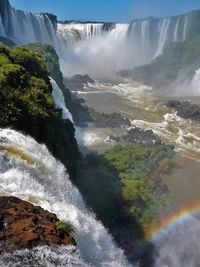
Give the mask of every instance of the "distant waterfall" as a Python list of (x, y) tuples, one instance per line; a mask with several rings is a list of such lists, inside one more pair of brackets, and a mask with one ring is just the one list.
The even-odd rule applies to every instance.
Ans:
[(191, 86), (194, 94), (195, 94), (199, 95), (200, 91), (200, 69), (199, 69), (197, 70), (196, 70), (191, 82)]
[(187, 36), (187, 32), (188, 20), (188, 16), (186, 16), (183, 30), (183, 41), (185, 41)]
[[(30, 201), (34, 204), (41, 206), (51, 212), (56, 213), (59, 219), (69, 221), (75, 228), (76, 234), (75, 238), (81, 254), (85, 261), (96, 267), (126, 267), (131, 265), (126, 260), (121, 249), (116, 246), (114, 242), (101, 223), (97, 221), (93, 213), (88, 211), (78, 190), (70, 181), (64, 166), (53, 157), (44, 145), (40, 145), (33, 139), (13, 130), (7, 129), (0, 129), (0, 161), (1, 165), (0, 174), (0, 194), (7, 195), (13, 195), (25, 200)], [(57, 255), (57, 260), (69, 258), (68, 252), (65, 256), (65, 250), (61, 251)], [(76, 257), (73, 265), (73, 252), (70, 261), (72, 264), (68, 266), (84, 266), (86, 265), (76, 265), (77, 259)], [(44, 254), (40, 251), (35, 254), (42, 258)], [(26, 161), (24, 156), (22, 157), (19, 155), (26, 155), (32, 161)], [(57, 265), (47, 265), (45, 266), (59, 266)], [(67, 266), (69, 265), (59, 265), (62, 266)]]
[(178, 38), (178, 30), (180, 19), (180, 17), (178, 17), (177, 20), (174, 32), (174, 37), (173, 41), (176, 42), (177, 42)]
[(67, 108), (65, 104), (64, 96), (62, 91), (54, 80), (50, 77), (50, 81), (53, 89), (52, 94), (54, 100), (56, 105), (56, 108), (58, 108), (62, 110), (62, 117), (64, 120), (68, 119), (72, 122), (73, 122), (73, 118), (71, 113), (70, 112)]
[(34, 14), (26, 12), (18, 11), (13, 8), (10, 9), (9, 17), (10, 23), (11, 21), (12, 28), (8, 28), (4, 25), (2, 23), (2, 19), (0, 22), (0, 35), (6, 36), (7, 37), (13, 40), (15, 43), (20, 44), (24, 44), (34, 42), (41, 42), (49, 44), (51, 44), (55, 47), (58, 47), (56, 33), (52, 23), (47, 15), (39, 14)]
[(102, 78), (115, 75), (118, 71), (149, 63), (155, 58), (161, 54), (167, 43), (171, 42), (184, 41), (189, 37), (190, 27), (195, 27), (199, 18), (198, 13), (191, 12), (186, 15), (182, 15), (169, 18), (151, 18), (140, 20), (133, 20), (130, 24), (116, 23), (68, 23), (58, 23), (45, 14), (35, 14), (26, 12), (12, 8), (7, 0), (1, 0), (0, 13), (0, 35), (9, 38), (17, 44), (24, 44), (36, 42), (46, 43), (52, 45), (55, 49), (60, 58), (65, 76), (72, 75), (78, 73), (83, 74), (87, 73), (94, 76), (94, 78)]
[(61, 39), (63, 41), (67, 41), (67, 39), (71, 39), (71, 41), (74, 41), (81, 40), (101, 35), (103, 32), (104, 23), (81, 23), (83, 24), (78, 23), (60, 24), (59, 22), (58, 26), (58, 30), (57, 32), (60, 40)]
[(160, 55), (161, 54), (162, 54), (163, 49), (167, 39), (167, 35), (169, 27), (170, 21), (170, 19), (166, 18), (162, 19), (164, 20), (159, 21), (159, 36), (158, 47), (154, 57), (156, 57)]

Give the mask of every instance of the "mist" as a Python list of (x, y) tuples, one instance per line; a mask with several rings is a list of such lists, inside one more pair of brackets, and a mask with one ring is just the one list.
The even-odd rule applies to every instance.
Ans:
[(61, 60), (61, 65), (65, 76), (71, 76), (78, 73), (81, 74), (88, 74), (97, 79), (104, 79), (113, 78), (117, 72), (124, 69), (131, 68), (135, 65), (137, 65), (139, 60), (141, 56), (133, 52), (133, 47), (131, 47), (131, 44), (128, 39), (128, 32), (129, 24), (116, 24), (114, 29), (107, 31), (101, 31), (98, 35), (88, 38), (80, 40), (64, 48), (62, 53), (64, 60)]
[(193, 216), (188, 215), (188, 217), (181, 221), (174, 223), (171, 229), (166, 230), (161, 236), (162, 237), (158, 243), (158, 240), (156, 244), (157, 250), (157, 256), (155, 260), (155, 267), (185, 267), (198, 267), (200, 263), (199, 259), (200, 249), (200, 242), (199, 244), (200, 236), (200, 228), (199, 221), (192, 217)]

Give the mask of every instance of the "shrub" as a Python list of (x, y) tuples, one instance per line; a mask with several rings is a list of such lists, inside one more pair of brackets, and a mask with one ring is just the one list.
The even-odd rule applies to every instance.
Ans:
[(68, 222), (61, 221), (57, 221), (55, 224), (56, 229), (62, 232), (64, 232), (70, 235), (70, 237), (74, 237), (75, 233), (75, 230), (73, 226)]

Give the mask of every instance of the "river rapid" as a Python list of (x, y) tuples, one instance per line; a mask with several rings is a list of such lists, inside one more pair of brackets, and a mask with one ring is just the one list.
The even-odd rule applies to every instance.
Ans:
[[(99, 112), (108, 113), (118, 112), (131, 120), (132, 127), (140, 127), (144, 129), (150, 129), (161, 138), (162, 141), (175, 147), (176, 154), (172, 169), (166, 174), (162, 175), (162, 181), (169, 187), (169, 197), (170, 207), (169, 216), (183, 209), (185, 209), (193, 203), (200, 201), (200, 179), (199, 175), (200, 171), (200, 123), (180, 118), (173, 109), (164, 106), (169, 100), (176, 99), (183, 101), (188, 99), (193, 103), (200, 103), (200, 97), (174, 96), (170, 97), (159, 92), (147, 86), (139, 84), (127, 80), (122, 82), (102, 82), (98, 81), (85, 87), (83, 91), (77, 91), (78, 96), (85, 99), (85, 104)], [(183, 220), (179, 220), (171, 225), (167, 226), (161, 233), (152, 238), (156, 249), (155, 263), (155, 267), (198, 267), (200, 261), (199, 257), (200, 249), (199, 243), (200, 231), (199, 213), (191, 214), (191, 216), (188, 208), (188, 213)], [(96, 128), (92, 125), (88, 125), (86, 128), (82, 129), (83, 136), (85, 136), (83, 144), (89, 149), (102, 153), (113, 146), (114, 144), (107, 141), (109, 135), (122, 135), (123, 130), (116, 128)]]

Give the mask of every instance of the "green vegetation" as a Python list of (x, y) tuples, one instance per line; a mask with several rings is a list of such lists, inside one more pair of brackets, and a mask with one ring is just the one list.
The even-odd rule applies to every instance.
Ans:
[(25, 48), (31, 51), (35, 51), (34, 52), (42, 57), (46, 65), (47, 70), (50, 74), (50, 75), (56, 82), (61, 89), (63, 93), (65, 98), (66, 105), (70, 110), (72, 107), (71, 98), (71, 94), (70, 92), (65, 86), (63, 82), (63, 76), (61, 70), (60, 71), (59, 59), (53, 47), (49, 45), (40, 43), (35, 43), (27, 45), (26, 44)]
[(174, 155), (174, 151), (171, 147), (158, 142), (153, 147), (149, 147), (143, 144), (131, 144), (123, 146), (118, 145), (113, 148), (102, 155), (92, 154), (86, 156), (80, 164), (77, 180), (75, 181), (82, 193), (88, 205), (94, 210), (98, 217), (111, 231), (115, 238), (125, 240), (132, 240), (136, 237), (142, 238), (145, 230), (159, 215), (162, 210), (168, 207), (166, 195), (168, 190), (166, 186), (161, 183), (160, 175), (164, 172), (168, 171), (172, 163), (172, 159)]
[(191, 79), (196, 69), (200, 68), (200, 49), (199, 51), (200, 43), (200, 35), (196, 35), (184, 42), (178, 43), (169, 43), (165, 48), (162, 55), (158, 57), (151, 63), (147, 65), (134, 68), (132, 75), (133, 79), (139, 81), (145, 82), (147, 84), (152, 85), (157, 88), (165, 86), (169, 87), (170, 83), (171, 84), (182, 75), (182, 77), (187, 77)]
[(55, 224), (56, 229), (62, 232), (64, 232), (70, 235), (70, 237), (74, 237), (75, 233), (75, 229), (74, 228), (70, 223), (62, 221), (57, 221)]
[(35, 43), (24, 46), (28, 50), (32, 51), (38, 55), (42, 56), (43, 59), (46, 64), (47, 71), (51, 74), (50, 75), (56, 82), (62, 91), (64, 96), (66, 105), (73, 115), (74, 121), (78, 123), (89, 121), (91, 121), (91, 117), (87, 107), (85, 107), (78, 102), (76, 98), (72, 99), (72, 96), (70, 90), (65, 87), (63, 80), (63, 76), (61, 70), (60, 71), (59, 59), (53, 47), (49, 45), (45, 44), (38, 43)]
[(44, 62), (43, 57), (36, 53), (20, 47), (14, 49), (10, 49), (0, 44), (0, 127), (10, 127), (24, 132), (32, 136), (38, 141), (46, 144), (52, 153), (66, 165), (71, 175), (75, 175), (76, 163), (79, 157), (78, 147), (74, 135), (74, 128), (71, 122), (62, 120), (61, 112), (55, 108), (54, 102), (51, 94), (52, 88), (48, 76), (49, 75)]

